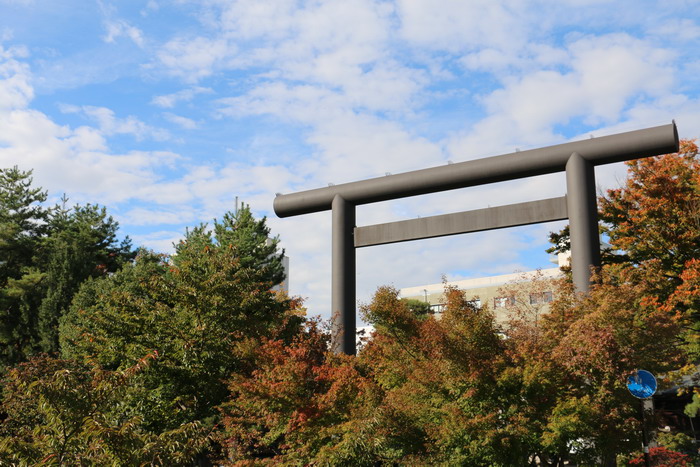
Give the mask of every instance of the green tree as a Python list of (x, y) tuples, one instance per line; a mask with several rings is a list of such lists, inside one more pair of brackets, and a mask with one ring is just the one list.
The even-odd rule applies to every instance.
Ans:
[(23, 172), (16, 168), (0, 170), (0, 366), (10, 366), (39, 351), (58, 352), (58, 321), (69, 305), (80, 284), (89, 277), (95, 277), (113, 272), (132, 259), (134, 255), (128, 238), (119, 243), (116, 237), (119, 224), (101, 208), (90, 204), (67, 209), (65, 197), (62, 204), (50, 209), (45, 208), (46, 192), (32, 186), (31, 172)]
[(271, 237), (271, 230), (267, 227), (265, 218), (259, 220), (255, 219), (252, 212), (248, 206), (242, 203), (235, 213), (225, 213), (221, 222), (214, 221), (214, 243), (220, 246), (224, 246), (232, 249), (232, 253), (238, 258), (240, 268), (257, 271), (256, 280), (268, 283), (274, 286), (282, 283), (285, 279), (285, 273), (282, 259), (285, 251), (279, 249), (279, 237)]
[(97, 278), (115, 272), (135, 257), (136, 251), (132, 250), (129, 237), (121, 241), (117, 239), (118, 224), (112, 217), (108, 216), (105, 208), (89, 204), (83, 206), (77, 205), (70, 209), (66, 208), (67, 201), (64, 197), (62, 204), (57, 206), (49, 213), (47, 229), (48, 233), (41, 245), (41, 261), (45, 274), (42, 285), (43, 295), (38, 311), (39, 338), (42, 351), (55, 353), (59, 350), (58, 325), (60, 318), (68, 309), (72, 300), (80, 285), (89, 278)]
[(403, 299), (408, 306), (417, 316), (421, 316), (425, 317), (431, 312), (431, 308), (430, 304), (424, 301), (419, 300), (415, 299), (410, 299), (405, 298)]
[(105, 368), (114, 370), (127, 367), (147, 354), (157, 352), (159, 359), (141, 377), (141, 393), (135, 392), (129, 403), (144, 419), (145, 426), (156, 433), (195, 420), (213, 423), (218, 414), (215, 408), (229, 394), (224, 381), (232, 372), (250, 367), (247, 355), (259, 339), (286, 322), (292, 327), (300, 320), (289, 311), (295, 303), (271, 289), (284, 277), (276, 239), (270, 239), (265, 219), (255, 220), (246, 206), (235, 215), (226, 215), (221, 223), (215, 221), (212, 233), (203, 225), (189, 230), (171, 258), (141, 251), (135, 262), (112, 275), (87, 281), (77, 294), (70, 310), (63, 318), (60, 330), (61, 350), (64, 358), (86, 361), (93, 359)]
[(25, 172), (16, 167), (9, 169), (0, 169), (0, 366), (6, 366), (23, 360), (38, 348), (38, 317), (36, 311), (40, 302), (40, 287), (44, 274), (37, 264), (37, 254), (42, 237), (46, 231), (46, 222), (48, 214), (41, 204), (46, 200), (47, 193), (38, 188), (32, 188), (31, 171)]
[(4, 465), (188, 465), (208, 443), (208, 432), (197, 423), (185, 424), (160, 434), (152, 434), (144, 430), (141, 418), (128, 412), (122, 402), (133, 387), (138, 376), (157, 356), (149, 355), (131, 367), (120, 371), (105, 371), (94, 365), (85, 365), (46, 356), (37, 356), (9, 371), (5, 379), (2, 403), (5, 417), (0, 424), (0, 462)]

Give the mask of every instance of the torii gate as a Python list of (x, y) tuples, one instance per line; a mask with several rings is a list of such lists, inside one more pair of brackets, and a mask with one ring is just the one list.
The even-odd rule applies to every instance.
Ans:
[[(571, 258), (573, 281), (577, 291), (588, 292), (590, 285), (590, 267), (600, 265), (600, 252), (594, 170), (595, 166), (679, 151), (679, 140), (676, 126), (673, 122), (667, 125), (591, 139), (452, 164), (278, 196), (274, 200), (274, 212), (282, 218), (332, 209), (332, 272), (333, 350), (338, 353), (355, 354), (356, 304), (356, 248), (566, 219), (570, 222)], [(530, 177), (565, 171), (567, 194), (563, 197), (457, 213), (361, 227), (355, 225), (355, 206), (364, 204)]]

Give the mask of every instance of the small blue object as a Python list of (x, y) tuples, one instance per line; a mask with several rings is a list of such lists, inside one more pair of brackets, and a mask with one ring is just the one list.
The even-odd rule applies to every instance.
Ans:
[(628, 377), (627, 387), (632, 395), (640, 399), (646, 399), (652, 396), (656, 392), (657, 386), (657, 382), (654, 376), (649, 372), (645, 370), (639, 370)]

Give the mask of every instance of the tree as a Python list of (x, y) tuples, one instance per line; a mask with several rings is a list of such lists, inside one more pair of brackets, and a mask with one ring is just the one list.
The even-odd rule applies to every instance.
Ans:
[(137, 376), (157, 358), (154, 353), (122, 371), (106, 371), (93, 365), (85, 365), (46, 356), (37, 356), (9, 371), (5, 381), (2, 401), (5, 418), (0, 424), (0, 462), (9, 465), (181, 465), (188, 463), (208, 444), (207, 431), (196, 423), (185, 424), (158, 435), (149, 433), (143, 429), (141, 418), (128, 412), (123, 403), (125, 396), (133, 387)]
[[(661, 446), (659, 447), (652, 447), (649, 451), (650, 459), (654, 466), (663, 467), (684, 467), (693, 465), (693, 461), (688, 455), (667, 449), (666, 447)], [(629, 462), (629, 466), (641, 466), (645, 465), (644, 454), (640, 454)]]
[(427, 316), (431, 312), (431, 308), (430, 304), (424, 301), (413, 299), (404, 298), (403, 299), (411, 310), (418, 316)]
[(636, 401), (628, 394), (625, 378), (638, 368), (645, 368), (657, 374), (663, 374), (677, 368), (683, 363), (685, 355), (676, 343), (681, 329), (680, 322), (644, 300), (645, 285), (641, 284), (613, 284), (609, 278), (601, 278), (588, 295), (576, 295), (571, 288), (567, 299), (553, 302), (550, 314), (543, 317), (544, 337), (541, 341), (546, 345), (549, 358), (560, 368), (563, 379), (558, 382), (557, 399), (547, 419), (543, 440), (546, 447), (562, 447), (579, 441), (575, 460), (591, 461), (597, 457), (614, 461), (615, 453), (629, 453), (639, 445), (639, 422), (636, 418)]
[[(230, 382), (232, 398), (222, 405), (224, 450), (232, 460), (280, 463), (370, 465), (385, 463), (429, 465), (437, 464), (490, 465), (561, 465), (565, 462), (590, 463), (615, 460), (616, 455), (634, 452), (640, 443), (636, 404), (625, 386), (627, 375), (640, 366), (660, 374), (678, 367), (685, 356), (676, 343), (681, 323), (643, 300), (644, 286), (632, 284), (614, 285), (602, 277), (587, 295), (576, 294), (571, 284), (561, 281), (548, 313), (534, 312), (529, 300), (516, 300), (508, 326), (499, 326), (486, 306), (476, 310), (463, 291), (447, 287), (445, 311), (440, 318), (419, 315), (391, 288), (380, 288), (369, 305), (363, 307), (364, 318), (377, 329), (357, 357), (335, 356), (327, 350), (327, 338), (314, 323), (290, 343), (280, 339), (267, 339), (255, 350), (257, 367), (251, 374), (236, 374)], [(527, 297), (543, 288), (552, 289), (548, 280), (539, 280), (548, 285), (535, 284), (515, 296)]]
[(665, 155), (628, 161), (628, 177), (623, 187), (609, 190), (605, 196), (599, 199), (600, 204), (599, 215), (611, 244), (618, 253), (610, 258), (610, 262), (640, 265), (650, 262), (659, 263), (660, 268), (672, 282), (676, 282), (690, 260), (697, 259), (700, 252), (700, 163), (697, 145), (692, 140), (682, 140), (679, 152)]
[(42, 237), (45, 233), (48, 213), (40, 204), (46, 200), (46, 193), (39, 188), (32, 188), (31, 171), (24, 172), (15, 167), (10, 169), (0, 169), (0, 367), (23, 360), (38, 348), (38, 317), (36, 312), (41, 297), (39, 288), (44, 275), (36, 263), (36, 255)]
[(503, 365), (503, 343), (488, 312), (477, 312), (459, 291), (449, 290), (446, 309), (441, 320), (417, 315), (408, 302), (399, 299), (396, 289), (380, 288), (371, 303), (364, 308), (365, 317), (378, 329), (357, 357), (332, 355), (327, 346), (328, 337), (313, 324), (290, 344), (277, 340), (266, 341), (258, 350), (258, 367), (249, 378), (237, 374), (231, 382), (232, 399), (223, 405), (226, 447), (233, 461), (265, 461), (279, 463), (347, 465), (467, 463), (471, 465), (515, 465), (523, 460), (517, 447), (519, 436), (501, 421), (516, 414), (516, 409), (499, 415), (498, 408), (508, 407), (498, 399), (510, 397), (510, 393), (500, 392), (492, 386)]
[(101, 277), (115, 272), (135, 257), (137, 251), (132, 251), (130, 238), (126, 237), (120, 243), (117, 239), (118, 224), (112, 217), (108, 216), (105, 208), (89, 204), (83, 206), (77, 205), (70, 209), (66, 208), (67, 198), (62, 203), (49, 212), (47, 229), (48, 233), (41, 244), (41, 260), (45, 275), (42, 282), (43, 296), (38, 311), (39, 338), (42, 351), (55, 353), (59, 351), (58, 326), (60, 318), (68, 309), (75, 294), (82, 283), (89, 278)]
[(20, 171), (16, 166), (10, 169), (0, 169), (0, 257), (2, 261), (0, 265), (0, 283), (5, 284), (9, 278), (18, 278), (21, 274), (23, 268), (30, 264), (38, 240), (45, 231), (45, 224), (48, 214), (41, 204), (47, 199), (47, 193), (38, 188), (32, 188), (33, 180), (31, 176), (32, 172)]
[(10, 366), (39, 351), (58, 352), (58, 321), (69, 305), (78, 287), (85, 279), (114, 272), (135, 255), (128, 238), (119, 243), (116, 237), (118, 223), (108, 216), (105, 209), (94, 205), (78, 206), (67, 209), (65, 196), (61, 205), (48, 209), (41, 204), (48, 198), (46, 192), (32, 186), (31, 172), (23, 172), (16, 168), (0, 170), (0, 366)]
[(90, 280), (81, 287), (69, 311), (62, 320), (59, 333), (63, 358), (85, 361), (93, 359), (105, 368), (114, 370), (131, 366), (145, 355), (155, 352), (161, 357), (140, 376), (141, 386), (128, 403), (143, 417), (145, 426), (156, 433), (196, 420), (212, 425), (218, 416), (216, 408), (229, 394), (224, 380), (234, 371), (250, 368), (248, 355), (262, 336), (267, 336), (282, 323), (294, 330), (300, 320), (294, 313), (296, 302), (272, 291), (272, 287), (284, 278), (276, 239), (270, 239), (265, 219), (255, 220), (246, 206), (235, 215), (227, 214), (221, 223), (215, 221), (212, 234), (204, 224), (188, 231), (172, 258), (141, 251), (135, 262), (112, 275)]
[(289, 343), (282, 339), (264, 339), (255, 352), (256, 369), (250, 374), (236, 373), (229, 382), (231, 398), (221, 406), (223, 430), (220, 435), (227, 459), (234, 462), (257, 461), (288, 464), (357, 465), (373, 465), (380, 440), (369, 443), (357, 436), (378, 423), (373, 419), (379, 390), (364, 374), (353, 357), (332, 354), (329, 350), (329, 334), (321, 329), (316, 321), (310, 321)]

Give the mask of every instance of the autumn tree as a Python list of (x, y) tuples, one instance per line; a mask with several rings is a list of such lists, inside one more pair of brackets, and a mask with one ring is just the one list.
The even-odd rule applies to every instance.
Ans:
[(597, 457), (604, 458), (638, 449), (640, 442), (638, 438), (637, 401), (627, 392), (626, 377), (638, 368), (644, 368), (657, 374), (664, 374), (682, 365), (685, 357), (677, 342), (682, 329), (679, 321), (671, 318), (662, 310), (648, 304), (644, 295), (646, 288), (644, 284), (614, 284), (607, 278), (601, 278), (588, 295), (582, 296), (569, 292), (569, 301), (554, 301), (550, 314), (545, 316), (545, 342), (555, 343), (549, 351), (552, 359), (563, 369), (566, 379), (548, 421), (543, 438), (549, 445), (569, 443), (577, 439), (586, 440), (585, 444), (578, 448), (579, 456), (590, 459)]
[(396, 290), (382, 287), (364, 310), (366, 319), (378, 329), (357, 357), (333, 355), (327, 348), (328, 337), (312, 326), (288, 345), (278, 340), (267, 341), (258, 351), (259, 368), (248, 378), (236, 375), (231, 382), (232, 400), (224, 405), (226, 446), (231, 460), (334, 465), (375, 465), (382, 463), (426, 464), (515, 465), (527, 460), (527, 450), (520, 448), (525, 431), (512, 428), (506, 421), (517, 414), (517, 410), (498, 411), (509, 406), (505, 401), (517, 396), (494, 387), (505, 364), (503, 344), (489, 312), (479, 312), (457, 291), (450, 291), (442, 319), (416, 314), (410, 303), (399, 298)]
[(638, 265), (657, 263), (665, 278), (675, 285), (679, 284), (679, 277), (689, 261), (697, 258), (700, 251), (700, 163), (697, 146), (694, 141), (682, 140), (678, 153), (628, 161), (628, 176), (623, 187), (608, 190), (606, 195), (600, 198), (599, 216), (616, 254), (610, 257), (610, 262)]
[(319, 327), (318, 322), (311, 321), (289, 342), (279, 338), (265, 339), (255, 351), (256, 369), (250, 374), (237, 372), (229, 382), (231, 398), (221, 406), (223, 417), (223, 430), (221, 436), (227, 458), (234, 462), (254, 461), (305, 465), (312, 463), (327, 465), (372, 465), (377, 458), (380, 440), (367, 441), (361, 435), (372, 430), (379, 423), (374, 412), (381, 392), (365, 374), (354, 357), (333, 354), (329, 349), (329, 334)]
[[(363, 307), (364, 318), (377, 329), (357, 357), (335, 356), (327, 348), (328, 337), (313, 325), (288, 344), (279, 339), (266, 340), (256, 351), (258, 366), (250, 375), (237, 374), (230, 383), (232, 398), (223, 405), (225, 447), (230, 460), (312, 464), (374, 465), (384, 463), (419, 465), (448, 464), (501, 466), (520, 465), (562, 465), (566, 462), (593, 463), (635, 451), (640, 444), (636, 402), (625, 388), (626, 377), (640, 365), (658, 373), (668, 372), (682, 363), (684, 354), (676, 344), (681, 323), (644, 300), (642, 285), (614, 285), (602, 277), (587, 295), (576, 294), (571, 285), (561, 280), (547, 313), (534, 314), (530, 300), (518, 300), (510, 309), (512, 320), (498, 324), (488, 306), (477, 310), (462, 291), (447, 287), (445, 309), (441, 317), (419, 315), (391, 288), (380, 288), (369, 305)], [(553, 287), (549, 280), (541, 279), (542, 283), (532, 285), (532, 293)], [(521, 295), (529, 298), (525, 284)]]

